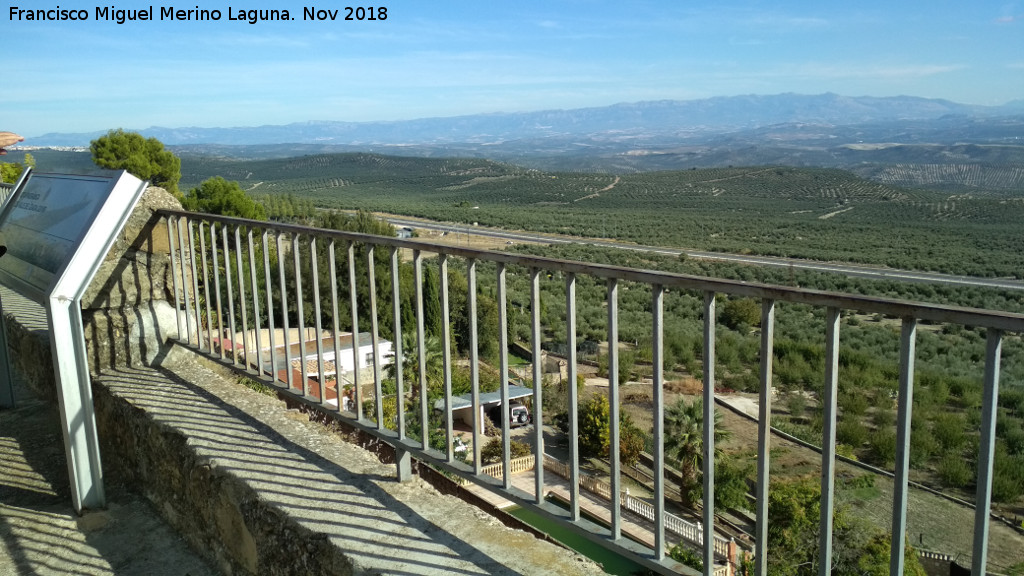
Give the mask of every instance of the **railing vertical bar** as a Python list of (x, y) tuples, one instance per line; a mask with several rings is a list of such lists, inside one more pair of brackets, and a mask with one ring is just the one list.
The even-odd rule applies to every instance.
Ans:
[(238, 347), (235, 341), (236, 328), (234, 318), (234, 305), (233, 284), (232, 279), (228, 230), (226, 225), (221, 227), (223, 245), (225, 272), (225, 284), (227, 292), (228, 314), (228, 323), (230, 336), (232, 365), (238, 365)]
[[(207, 351), (212, 353), (214, 344), (214, 332), (212, 322), (212, 313), (210, 299), (209, 270), (204, 230), (206, 229), (206, 224), (200, 220), (199, 230), (200, 248), (202, 256), (203, 292), (205, 304), (206, 320), (206, 339)], [(202, 344), (199, 348), (202, 349)]]
[[(375, 406), (375, 416), (378, 429), (384, 429), (383, 414), (383, 397), (380, 359), (377, 352), (379, 343), (379, 326), (377, 308), (377, 289), (375, 279), (375, 251), (373, 245), (367, 243), (368, 273), (368, 283), (371, 323), (371, 342), (374, 350), (373, 359)], [(350, 255), (353, 249), (350, 244)]]
[[(340, 411), (344, 408), (343, 396), (344, 389), (341, 374), (340, 335), (338, 291), (336, 256), (336, 241), (332, 238), (328, 244), (328, 267), (331, 295), (332, 337), (335, 385), (338, 405), (336, 410)], [(356, 345), (354, 333), (353, 335), (353, 346)]]
[(221, 360), (226, 360), (226, 353), (224, 340), (223, 305), (221, 297), (220, 270), (218, 252), (218, 236), (215, 224), (211, 222), (210, 226), (211, 240), (211, 252), (213, 259), (215, 303), (217, 312), (217, 339), (219, 343), (219, 356)]
[(497, 296), (498, 300), (499, 344), (499, 374), (500, 382), (502, 437), (503, 448), (502, 453), (503, 481), (503, 487), (508, 490), (511, 486), (511, 436), (512, 418), (509, 391), (508, 372), (509, 374), (508, 345), (507, 296), (506, 291), (506, 264), (498, 262), (496, 266)]
[(578, 406), (577, 373), (576, 324), (576, 278), (574, 273), (568, 273), (565, 277), (566, 309), (567, 383), (568, 402), (567, 407), (569, 423), (569, 435), (568, 442), (569, 446), (570, 496), (570, 519), (577, 522), (580, 518), (580, 486)]
[(242, 246), (241, 242), (240, 227), (236, 226), (234, 230), (235, 251), (236, 259), (236, 267), (239, 295), (239, 304), (241, 316), (242, 328), (242, 356), (244, 357), (245, 367), (247, 371), (250, 369), (251, 359), (250, 353), (251, 343), (248, 332), (248, 325), (246, 295), (244, 281), (245, 276), (243, 272)]
[[(192, 302), (194, 306), (194, 320), (196, 328), (196, 344), (198, 348), (202, 349), (202, 343), (201, 328), (202, 324), (201, 313), (201, 308), (199, 304), (199, 291), (197, 267), (196, 262), (197, 258), (194, 239), (195, 237), (193, 219), (188, 219), (187, 224), (190, 268), (192, 281)], [(191, 342), (191, 333), (189, 339)]]
[(543, 419), (543, 383), (541, 349), (541, 343), (542, 335), (540, 325), (540, 270), (535, 268), (530, 270), (531, 296), (531, 330), (533, 379), (534, 383), (533, 394), (535, 457), (535, 490), (535, 501), (538, 505), (543, 502), (544, 486), (544, 468), (543, 463), (545, 452), (544, 448)]
[[(271, 373), (271, 377), (275, 383), (278, 381), (277, 354), (276, 340), (275, 311), (273, 304), (273, 285), (271, 275), (269, 239), (269, 230), (264, 230), (262, 237), (262, 243), (264, 255), (263, 267), (266, 290), (268, 325)], [(277, 237), (275, 233), (275, 242)]]
[(308, 375), (306, 363), (306, 343), (307, 335), (304, 314), (304, 298), (301, 267), (301, 250), (298, 233), (292, 236), (293, 267), (295, 276), (296, 321), (298, 330), (297, 340), (299, 353), (298, 363), (300, 372), (302, 397), (309, 397)]
[(1002, 331), (994, 328), (987, 328), (987, 335), (982, 414), (980, 429), (981, 434), (978, 457), (977, 493), (975, 504), (975, 517), (972, 562), (972, 574), (982, 576), (987, 573), (987, 554), (992, 488), (994, 453), (996, 434), (997, 407), (1001, 357)]
[(423, 284), (422, 255), (419, 250), (413, 250), (413, 257), (416, 310), (416, 321), (419, 382), (420, 412), (420, 422), (421, 446), (425, 451), (429, 446), (429, 421), (427, 392), (426, 353)]
[(663, 341), (662, 337), (664, 317), (664, 289), (662, 285), (654, 283), (651, 287), (652, 295), (652, 340), (653, 346), (652, 357), (653, 445), (654, 454), (652, 455), (653, 463), (654, 488), (653, 499), (655, 511), (654, 534), (655, 547), (653, 556), (657, 560), (663, 559), (666, 546), (664, 522), (665, 516), (665, 485), (664, 422)]
[[(182, 320), (179, 312), (181, 308), (181, 295), (178, 278), (178, 258), (174, 249), (176, 237), (175, 229), (178, 225), (179, 217), (168, 216), (167, 221), (168, 243), (171, 262), (171, 269), (172, 283), (174, 295), (174, 306), (177, 330), (178, 334), (178, 340), (183, 340), (182, 335)], [(184, 340), (187, 341), (187, 334)]]
[(396, 388), (396, 400), (397, 432), (399, 440), (404, 440), (406, 436), (404, 406), (404, 354), (402, 342), (401, 313), (400, 279), (399, 266), (399, 248), (393, 247), (391, 251), (391, 271), (393, 326), (395, 380)]
[[(317, 360), (319, 397), (320, 406), (328, 405), (323, 342), (323, 332), (321, 312), (319, 275), (319, 258), (316, 237), (312, 236), (310, 240), (309, 247), (313, 294), (314, 317)], [(337, 400), (340, 405), (340, 396)]]
[[(352, 375), (353, 391), (353, 401), (355, 405), (356, 420), (363, 420), (362, 394), (360, 379), (360, 365), (359, 350), (361, 346), (361, 341), (359, 335), (357, 286), (356, 271), (356, 255), (355, 244), (350, 242), (348, 246), (348, 261), (351, 332), (352, 342), (353, 371)], [(372, 340), (372, 354), (374, 366), (378, 364), (378, 350), (376, 336), (376, 320), (373, 321), (374, 333)], [(341, 375), (340, 356), (336, 356), (336, 365), (337, 379), (340, 395)], [(373, 275), (371, 271), (369, 278), (371, 278), (370, 289), (372, 295), (375, 291), (372, 281)], [(375, 299), (371, 299), (375, 316)], [(375, 376), (379, 381), (379, 373)], [(379, 393), (377, 403), (380, 404)], [(336, 351), (339, 349), (336, 342)]]
[(250, 269), (250, 281), (252, 289), (252, 300), (254, 320), (254, 329), (256, 360), (256, 364), (255, 369), (260, 376), (264, 375), (263, 346), (262, 333), (261, 311), (259, 305), (259, 297), (257, 285), (256, 266), (255, 262), (256, 258), (256, 254), (254, 244), (254, 234), (252, 229), (248, 229), (247, 240)]
[[(178, 220), (178, 238), (180, 254), (180, 258), (182, 282), (182, 295), (185, 306), (185, 320), (186, 336), (185, 341), (191, 345), (192, 323), (193, 321), (191, 309), (191, 299), (188, 293), (189, 289), (189, 281), (187, 272), (186, 259), (189, 261), (189, 267), (194, 261), (194, 256), (186, 252), (185, 247), (185, 239), (191, 220), (187, 219), (183, 223), (181, 219)], [(184, 226), (185, 232), (181, 231)]]
[(471, 402), (473, 414), (473, 466), (475, 475), (481, 474), (482, 466), (481, 461), (482, 417), (480, 403), (479, 378), (479, 359), (477, 321), (476, 265), (475, 259), (468, 259), (467, 264), (467, 289), (468, 311), (470, 327), (470, 358), (471, 380)]
[(774, 348), (775, 301), (765, 298), (762, 302), (761, 321), (759, 416), (758, 421), (758, 444), (755, 541), (757, 545), (755, 560), (755, 576), (767, 576), (768, 502), (770, 459), (772, 381)]
[(607, 328), (608, 354), (608, 380), (609, 424), (611, 515), (611, 537), (615, 540), (621, 539), (621, 515), (620, 422), (619, 389), (620, 385), (618, 372), (619, 364), (618, 341), (618, 281), (614, 278), (608, 278), (607, 286), (608, 324)]
[(283, 345), (285, 352), (285, 367), (287, 388), (290, 392), (294, 387), (294, 370), (292, 364), (292, 355), (290, 339), (290, 327), (285, 269), (285, 261), (281, 234), (276, 236), (278, 254), (279, 289), (281, 301), (283, 332)]
[(704, 310), (703, 390), (703, 499), (703, 553), (704, 571), (707, 576), (712, 576), (714, 571), (714, 535), (715, 447), (715, 390), (716, 382), (715, 375), (716, 353), (716, 294), (710, 291), (705, 293)]
[(444, 417), (446, 445), (446, 461), (451, 462), (455, 459), (454, 452), (454, 431), (452, 413), (452, 371), (449, 292), (448, 275), (448, 256), (442, 253), (438, 255), (440, 280), (441, 327), (444, 399)]
[(837, 417), (837, 402), (839, 331), (840, 312), (838, 308), (828, 306), (826, 316), (826, 355), (823, 412), (823, 433), (822, 454), (819, 558), (818, 572), (820, 576), (827, 576), (831, 574), (834, 501), (835, 440)]
[(902, 320), (900, 349), (898, 412), (894, 489), (892, 516), (890, 574), (903, 574), (904, 568), (905, 536), (906, 531), (911, 424), (917, 320), (912, 317), (907, 317)]

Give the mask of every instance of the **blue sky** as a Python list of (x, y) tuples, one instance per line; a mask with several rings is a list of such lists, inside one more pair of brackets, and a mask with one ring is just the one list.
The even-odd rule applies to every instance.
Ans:
[[(303, 22), (302, 3), (222, 0), (192, 0), (188, 5), (131, 2), (117, 8), (154, 7), (156, 21), (118, 23), (95, 21), (96, 4), (67, 0), (59, 8), (87, 10), (87, 22), (35, 22), (11, 20), (10, 7), (55, 8), (57, 3), (9, 0), (0, 15), (6, 54), (0, 98), (0, 127), (29, 137), (46, 133), (104, 130), (113, 128), (250, 126), (320, 120), (365, 121), (596, 106), (655, 99), (685, 100), (728, 95), (833, 92), (854, 96), (915, 95), (975, 104), (1000, 104), (1024, 97), (1024, 2), (955, 1), (901, 2), (862, 0), (858, 2), (643, 0), (618, 1), (564, 0), (502, 2), (482, 0), (397, 0), (387, 3), (387, 20), (372, 22)], [(197, 7), (222, 10), (221, 21), (160, 22), (161, 6)], [(228, 20), (228, 9), (288, 9), (295, 21), (255, 23)], [(311, 1), (305, 5), (338, 10), (344, 3)]]

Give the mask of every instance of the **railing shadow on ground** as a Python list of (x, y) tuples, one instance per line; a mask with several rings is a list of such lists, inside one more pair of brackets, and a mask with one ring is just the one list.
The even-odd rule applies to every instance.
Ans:
[(107, 511), (90, 511), (83, 517), (77, 517), (71, 507), (67, 468), (56, 407), (31, 395), (21, 376), (15, 378), (18, 407), (0, 412), (0, 569), (0, 573), (27, 576), (39, 574), (74, 574), (107, 575), (126, 573), (165, 575), (188, 573), (194, 576), (212, 576), (215, 572), (196, 555), (161, 521), (147, 502), (109, 481), (111, 505)]
[(246, 480), (258, 493), (261, 503), (278, 509), (298, 524), (325, 535), (357, 563), (372, 566), (386, 562), (388, 574), (448, 573), (453, 574), (519, 574), (403, 503), (378, 484), (395, 482), (379, 462), (338, 463), (277, 433), (272, 426), (210, 392), (165, 370), (120, 368), (103, 373), (102, 383), (116, 394), (148, 413), (154, 420), (181, 431), (208, 466)]

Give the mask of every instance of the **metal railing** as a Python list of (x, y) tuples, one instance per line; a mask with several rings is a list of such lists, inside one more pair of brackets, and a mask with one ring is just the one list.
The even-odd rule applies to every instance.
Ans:
[[(160, 211), (168, 223), (179, 329), (187, 343), (274, 385), (295, 398), (395, 446), (399, 480), (410, 477), (412, 456), (565, 522), (568, 527), (661, 573), (672, 574), (672, 562), (665, 558), (665, 474), (653, 474), (654, 549), (647, 548), (622, 537), (620, 499), (610, 499), (611, 528), (600, 527), (580, 516), (580, 454), (577, 387), (567, 385), (569, 506), (567, 512), (544, 501), (544, 466), (535, 466), (533, 493), (511, 486), (509, 428), (504, 426), (502, 472), (497, 479), (484, 472), (480, 456), (483, 427), (481, 412), (477, 274), (482, 262), (494, 266), (499, 375), (509, 374), (507, 273), (510, 267), (529, 278), (530, 349), (535, 360), (541, 358), (541, 276), (556, 275), (565, 283), (565, 342), (577, 342), (577, 278), (588, 277), (604, 283), (608, 343), (619, 342), (619, 293), (621, 285), (638, 283), (650, 289), (650, 324), (652, 328), (653, 470), (665, 470), (664, 336), (666, 291), (690, 291), (703, 295), (703, 442), (705, 455), (714, 453), (716, 294), (749, 297), (761, 300), (756, 527), (756, 575), (766, 575), (772, 371), (776, 303), (805, 304), (826, 311), (819, 559), (820, 574), (827, 574), (832, 563), (832, 520), (835, 509), (835, 471), (840, 312), (851, 310), (900, 318), (897, 438), (892, 534), (906, 533), (910, 426), (917, 327), (922, 320), (987, 328), (973, 554), (973, 574), (983, 574), (986, 563), (1001, 349), (1005, 332), (1024, 333), (1024, 315), (674, 274), (451, 246), (441, 244), (175, 211)], [(368, 318), (373, 349), (377, 350), (383, 328), (377, 311), (390, 309), (395, 358), (403, 358), (400, 251), (411, 251), (416, 364), (414, 385), (408, 389), (401, 368), (394, 371), (395, 416), (385, 419), (381, 361), (373, 354), (374, 383), (360, 384), (357, 369), (353, 374), (351, 411), (342, 411), (341, 391), (324, 385), (325, 352), (339, 360), (340, 317), (357, 334)], [(453, 365), (449, 267), (458, 258), (464, 267), (472, 395), (472, 464), (463, 464), (453, 455), (452, 378)], [(444, 451), (429, 444), (424, 308), (424, 268), (429, 255), (438, 272), (443, 353)], [(620, 408), (617, 346), (609, 346), (610, 491), (622, 493), (619, 441)], [(714, 458), (703, 458), (703, 557), (706, 575), (715, 573)], [(331, 334), (334, 349), (325, 351), (323, 337), (307, 350), (307, 340), (291, 341), (292, 327), (304, 334), (310, 317), (316, 334)], [(544, 421), (541, 362), (534, 361), (533, 368), (535, 423)], [(892, 574), (903, 573), (904, 538), (893, 537), (890, 557)], [(319, 374), (308, 374), (305, 360), (296, 375), (291, 367), (295, 353), (304, 360), (315, 354)], [(568, 382), (577, 381), (576, 346), (566, 346)], [(532, 434), (534, 457), (544, 458), (544, 438), (541, 425)], [(509, 404), (507, 379), (501, 378), (501, 405)], [(284, 350), (285, 376), (279, 377), (278, 350)], [(403, 402), (414, 406), (409, 416), (420, 423), (410, 428)], [(337, 279), (348, 277), (349, 294), (340, 293)], [(326, 266), (327, 285), (321, 285), (321, 266)], [(388, 271), (381, 284), (376, 277), (379, 269)], [(389, 285), (391, 294), (379, 295), (381, 285)], [(350, 353), (358, 366), (356, 344)], [(332, 319), (326, 330), (321, 318)]]
[[(662, 519), (664, 527), (689, 543), (699, 545), (703, 543), (704, 534), (699, 524), (689, 522), (673, 514), (665, 512)], [(618, 494), (620, 506), (652, 523), (656, 521), (656, 513), (654, 505), (629, 495), (628, 490)], [(611, 500), (614, 493), (610, 485), (585, 473), (581, 473), (580, 485), (586, 490), (607, 500)], [(735, 561), (730, 555), (729, 539), (716, 534), (713, 546), (717, 558)], [(548, 455), (544, 458), (544, 466), (556, 474), (568, 479), (570, 467)]]

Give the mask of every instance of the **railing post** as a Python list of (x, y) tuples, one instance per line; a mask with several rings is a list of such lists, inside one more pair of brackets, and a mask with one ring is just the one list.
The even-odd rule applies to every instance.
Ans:
[[(337, 266), (336, 257), (336, 242), (332, 239), (328, 244), (328, 273), (330, 281), (331, 303), (331, 312), (332, 322), (331, 327), (334, 368), (335, 387), (337, 399), (337, 410), (342, 411), (345, 407), (341, 373), (340, 328), (339, 318), (340, 310), (338, 298)], [(353, 347), (357, 350), (357, 333), (353, 329)], [(354, 363), (354, 368), (358, 371), (358, 364)]]
[(450, 313), (448, 267), (447, 255), (442, 253), (439, 257), (440, 291), (442, 320), (442, 349), (443, 375), (445, 414), (446, 461), (450, 462), (454, 461), (454, 436), (452, 412), (452, 369)]
[(662, 336), (664, 317), (664, 287), (658, 283), (651, 286), (652, 294), (652, 323), (653, 327), (652, 376), (653, 426), (653, 461), (654, 491), (653, 496), (655, 512), (654, 517), (654, 539), (655, 543), (654, 556), (655, 560), (663, 560), (666, 546), (664, 523), (665, 513), (665, 485), (664, 471), (665, 467), (664, 444), (664, 397)]
[(177, 226), (178, 217), (168, 215), (167, 220), (168, 244), (171, 266), (171, 273), (174, 298), (174, 306), (178, 339), (182, 340), (183, 329), (180, 311), (181, 306), (178, 276), (178, 268), (175, 247), (175, 229)]
[(572, 521), (578, 521), (580, 517), (580, 506), (579, 483), (580, 478), (579, 459), (578, 397), (577, 384), (576, 318), (576, 279), (575, 274), (569, 272), (566, 276), (566, 333), (568, 380), (567, 391), (568, 395), (569, 439), (568, 437), (570, 465), (570, 517)]
[[(218, 252), (218, 237), (215, 225), (212, 222), (210, 226), (211, 242), (211, 252), (213, 260), (214, 284), (214, 296), (217, 315), (217, 339), (219, 343), (219, 356), (221, 360), (226, 359), (226, 354), (224, 342), (224, 318), (223, 305), (221, 297), (220, 270)], [(224, 251), (224, 258), (227, 259), (227, 253)]]
[(404, 408), (404, 398), (405, 394), (404, 387), (404, 346), (402, 340), (400, 285), (399, 262), (399, 248), (391, 247), (390, 263), (392, 294), (392, 326), (394, 358), (393, 362), (396, 388), (396, 416), (397, 420), (396, 427), (399, 440), (404, 440), (406, 436)]
[[(360, 365), (358, 350), (360, 346), (359, 331), (359, 321), (356, 274), (356, 256), (354, 243), (349, 242), (347, 249), (347, 257), (349, 276), (349, 291), (351, 314), (350, 313), (351, 324), (353, 367), (352, 379), (353, 387), (353, 402), (357, 421), (364, 417), (362, 404), (363, 400), (361, 386)], [(336, 360), (335, 364), (336, 376), (336, 385), (339, 391), (339, 410), (341, 406), (341, 377), (340, 352), (337, 340), (338, 336), (338, 326), (336, 321), (335, 326), (335, 342)], [(374, 334), (371, 338), (372, 356), (373, 360), (372, 364), (375, 368), (375, 378), (379, 379), (378, 343), (376, 336), (376, 326), (374, 321)], [(371, 295), (376, 291), (372, 281), (373, 273), (369, 271), (368, 276)], [(376, 404), (380, 404), (380, 394), (376, 398)], [(375, 298), (371, 298), (371, 302), (375, 305)], [(372, 268), (372, 256), (370, 264)]]
[(282, 238), (279, 233), (275, 238), (278, 256), (279, 290), (281, 300), (283, 333), (283, 343), (285, 351), (285, 367), (287, 388), (290, 392), (294, 386), (294, 371), (292, 365), (292, 357), (290, 341), (290, 326), (287, 302), (287, 293), (285, 271), (284, 257), (282, 247)]
[(826, 348), (823, 414), (824, 429), (823, 433), (822, 454), (819, 559), (818, 576), (827, 576), (831, 575), (834, 494), (835, 445), (837, 401), (839, 334), (840, 310), (834, 307), (828, 307), (826, 315)]
[[(235, 341), (236, 328), (234, 318), (234, 301), (230, 254), (228, 230), (226, 224), (221, 227), (223, 246), (223, 258), (225, 269), (225, 284), (227, 292), (228, 316), (228, 323), (230, 335), (232, 366), (237, 365), (238, 361), (238, 347)], [(223, 336), (222, 338), (222, 349), (223, 347)]]
[(188, 275), (186, 271), (186, 257), (190, 262), (194, 262), (194, 256), (186, 252), (184, 238), (187, 234), (188, 227), (191, 221), (186, 219), (184, 223), (185, 232), (182, 229), (183, 222), (180, 218), (177, 222), (179, 250), (182, 284), (181, 288), (183, 301), (185, 306), (185, 326), (186, 334), (184, 339), (186, 343), (191, 344), (191, 333), (192, 329), (191, 325), (194, 320), (191, 311), (191, 298), (189, 294), (189, 284)]
[[(374, 248), (373, 244), (367, 244), (368, 278), (371, 324), (371, 342), (374, 350), (373, 359), (375, 411), (376, 426), (378, 430), (384, 429), (383, 414), (383, 404), (382, 381), (380, 359), (377, 352), (379, 345), (379, 328), (377, 308), (377, 289), (375, 279), (375, 263)], [(350, 244), (350, 256), (353, 248)]]
[(703, 483), (703, 558), (705, 575), (712, 576), (714, 568), (714, 526), (715, 452), (715, 356), (716, 321), (716, 300), (714, 292), (706, 292), (704, 306), (703, 411), (703, 456), (704, 460)]
[(619, 380), (618, 369), (619, 365), (618, 342), (618, 281), (614, 277), (607, 280), (608, 330), (608, 368), (609, 434), (610, 453), (609, 458), (610, 463), (611, 521), (611, 538), (617, 540), (621, 538), (621, 509), (618, 495), (621, 489), (620, 440), (620, 431)]
[(297, 312), (299, 360), (302, 396), (306, 398), (310, 397), (306, 359), (306, 341), (307, 335), (304, 314), (304, 298), (301, 268), (301, 252), (298, 234), (293, 234), (292, 239), (293, 263), (295, 275), (295, 299)]
[[(212, 313), (210, 299), (210, 288), (207, 258), (207, 254), (204, 229), (207, 227), (201, 220), (199, 226), (200, 249), (202, 258), (203, 294), (205, 302), (206, 322), (206, 342), (208, 351), (212, 354), (213, 346), (214, 332), (212, 322)], [(202, 349), (202, 337), (200, 333), (200, 349)]]
[(252, 358), (250, 355), (250, 343), (248, 329), (248, 323), (245, 287), (243, 268), (243, 264), (240, 227), (236, 226), (234, 230), (234, 236), (239, 305), (241, 318), (242, 338), (242, 353), (244, 357), (245, 368), (248, 372)]
[[(319, 402), (323, 407), (327, 402), (327, 393), (325, 371), (325, 363), (323, 345), (323, 330), (321, 313), (319, 275), (319, 259), (316, 236), (311, 236), (309, 242), (312, 288), (312, 297), (313, 303), (317, 361), (317, 377), (319, 392)], [(338, 399), (340, 405), (340, 395)]]
[[(264, 255), (263, 262), (264, 279), (266, 286), (266, 293), (269, 339), (270, 353), (270, 365), (272, 381), (276, 384), (279, 381), (278, 374), (276, 326), (274, 317), (275, 311), (273, 304), (273, 286), (271, 274), (270, 257), (269, 231), (265, 230), (262, 235), (262, 243)], [(275, 247), (277, 244), (275, 234)], [(278, 258), (281, 256), (278, 252)]]
[(259, 376), (263, 376), (263, 343), (261, 333), (262, 329), (261, 314), (257, 284), (256, 267), (255, 262), (256, 256), (254, 242), (254, 234), (252, 229), (249, 229), (247, 239), (250, 269), (250, 280), (252, 288), (252, 300), (254, 320), (255, 351), (256, 353), (256, 371)]
[(511, 488), (511, 472), (510, 468), (511, 452), (511, 411), (508, 384), (508, 371), (509, 367), (508, 353), (507, 316), (506, 276), (505, 264), (498, 262), (497, 267), (497, 288), (499, 327), (499, 360), (501, 407), (502, 415), (502, 436), (503, 450), (502, 454), (503, 472), (503, 487), (507, 489)]
[(429, 448), (429, 424), (427, 388), (428, 384), (426, 370), (426, 358), (425, 331), (422, 258), (420, 250), (413, 250), (415, 295), (416, 303), (416, 320), (418, 363), (420, 394), (420, 407), (421, 446), (424, 451)]
[(477, 314), (476, 273), (476, 263), (475, 259), (468, 259), (467, 264), (467, 294), (470, 331), (470, 359), (471, 381), (471, 403), (473, 414), (473, 464), (474, 472), (479, 476), (482, 468), (481, 460), (482, 418), (480, 400), (479, 380)]
[(533, 397), (535, 444), (535, 456), (541, 464), (535, 466), (535, 501), (538, 505), (543, 502), (544, 480), (544, 469), (543, 462), (545, 456), (543, 426), (543, 384), (541, 346), (542, 335), (540, 325), (540, 285), (539, 280), (540, 270), (534, 267), (530, 272), (531, 300), (531, 333), (533, 364), (533, 376), (534, 384)]
[(758, 456), (756, 506), (756, 525), (755, 538), (758, 548), (755, 560), (755, 576), (767, 576), (768, 505), (768, 496), (770, 461), (771, 416), (773, 356), (775, 301), (766, 299), (762, 301), (760, 363), (760, 382), (758, 432)]
[(890, 574), (903, 575), (904, 567), (905, 537), (906, 530), (911, 422), (912, 410), (916, 332), (917, 323), (915, 318), (908, 317), (903, 319), (901, 328), (898, 414), (895, 471), (892, 517), (890, 567)]
[[(186, 293), (186, 310), (189, 318), (189, 322), (194, 321), (196, 326), (196, 346), (201, 348), (201, 328), (200, 311), (198, 303), (199, 292), (198, 289), (198, 279), (196, 263), (196, 253), (194, 244), (193, 221), (188, 218), (186, 225), (188, 240), (188, 246), (189, 270), (191, 273), (191, 285), (192, 291), (190, 296)], [(195, 313), (194, 317), (189, 311), (190, 301), (195, 307)], [(190, 330), (189, 342), (191, 342), (191, 328)], [(185, 287), (189, 286), (186, 282)]]
[(987, 567), (987, 554), (992, 487), (996, 425), (998, 410), (997, 406), (1000, 371), (1002, 330), (988, 328), (987, 335), (982, 411), (981, 432), (978, 460), (977, 492), (975, 504), (975, 517), (972, 562), (972, 574), (976, 576), (985, 576)]

